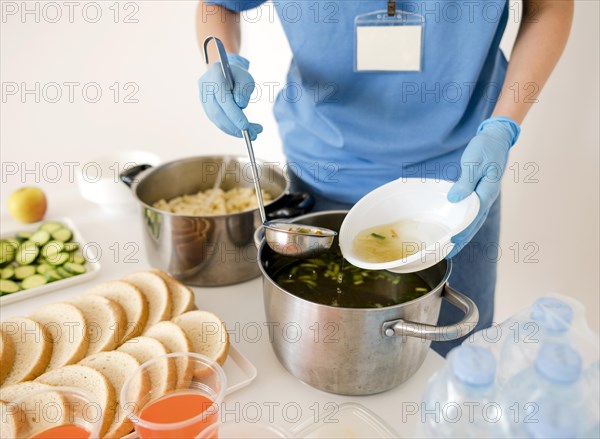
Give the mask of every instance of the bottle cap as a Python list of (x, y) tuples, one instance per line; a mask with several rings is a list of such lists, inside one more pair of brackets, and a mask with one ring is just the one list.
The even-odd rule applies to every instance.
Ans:
[(549, 380), (559, 383), (567, 384), (572, 383), (578, 380), (581, 372), (582, 362), (581, 358), (577, 351), (565, 344), (550, 342), (541, 345), (535, 361), (535, 368), (542, 376)]
[(554, 398), (546, 397), (536, 402), (537, 413), (529, 417), (524, 421), (525, 430), (530, 438), (550, 438), (572, 438), (577, 437), (580, 420), (575, 410), (567, 404)]
[(559, 333), (567, 331), (571, 326), (573, 318), (573, 311), (572, 307), (563, 301), (552, 297), (544, 297), (537, 300), (531, 307), (531, 318), (538, 322), (544, 331)]
[(457, 379), (465, 384), (476, 387), (485, 387), (491, 385), (494, 381), (496, 370), (496, 360), (492, 353), (486, 348), (474, 345), (462, 345), (451, 351), (451, 369), (453, 374)]

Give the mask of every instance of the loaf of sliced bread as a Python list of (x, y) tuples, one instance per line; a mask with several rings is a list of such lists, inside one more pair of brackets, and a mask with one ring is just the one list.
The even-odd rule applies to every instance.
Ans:
[(45, 373), (37, 378), (36, 381), (55, 386), (69, 386), (81, 388), (89, 392), (94, 395), (103, 415), (103, 419), (99, 436), (104, 436), (112, 424), (114, 419), (116, 399), (114, 388), (108, 379), (101, 373), (92, 368), (80, 365), (69, 365)]
[[(113, 422), (104, 437), (117, 439), (127, 434), (133, 430), (133, 423), (129, 419), (120, 401), (120, 396), (123, 385), (128, 378), (133, 375), (136, 370), (140, 365), (139, 361), (129, 354), (118, 351), (112, 351), (108, 352), (100, 352), (85, 358), (79, 363), (80, 365), (90, 367), (103, 374), (111, 383), (115, 391), (116, 402), (115, 415)], [(135, 386), (135, 394), (130, 391), (127, 404), (133, 404), (140, 405), (144, 396), (150, 391), (150, 382), (147, 375), (139, 374), (140, 378)]]
[(85, 318), (83, 314), (78, 308), (71, 304), (65, 303), (56, 303), (43, 306), (35, 311), (30, 317), (40, 323), (47, 331), (53, 343), (52, 355), (46, 370), (52, 370), (67, 365), (75, 363), (82, 359), (86, 353), (88, 349), (87, 327)]
[(50, 360), (52, 353), (52, 344), (51, 339), (44, 327), (37, 322), (31, 319), (18, 317), (13, 317), (2, 322), (0, 327), (3, 333), (7, 335), (12, 340), (15, 350), (15, 355), (13, 364), (2, 385), (6, 386), (34, 379), (42, 373), (46, 368)]
[(215, 315), (206, 311), (197, 310), (191, 311), (174, 318), (173, 322), (183, 329), (191, 342), (193, 351), (197, 353), (205, 355), (215, 360), (221, 365), (225, 362), (229, 349), (229, 336), (223, 322)]
[(127, 328), (122, 343), (136, 336), (141, 335), (146, 325), (148, 317), (148, 305), (146, 299), (139, 289), (130, 283), (123, 281), (107, 281), (99, 284), (84, 292), (84, 295), (90, 294), (102, 296), (117, 303), (124, 309), (127, 320)]
[(151, 326), (157, 322), (171, 319), (171, 314), (172, 302), (170, 293), (164, 280), (158, 275), (151, 272), (135, 272), (123, 278), (123, 280), (132, 284), (140, 290), (147, 300), (148, 306), (148, 317), (146, 327)]
[(0, 386), (12, 368), (14, 362), (15, 356), (15, 348), (14, 343), (10, 336), (9, 336), (0, 329)]
[(78, 297), (72, 301), (73, 305), (80, 309), (84, 316), (87, 324), (87, 339), (89, 343), (86, 356), (99, 352), (113, 350), (121, 343), (126, 329), (126, 316), (122, 307), (114, 301), (98, 295), (87, 295)]
[[(29, 437), (60, 424), (67, 423), (68, 417), (68, 408), (65, 397), (61, 394), (52, 390), (52, 386), (30, 381), (12, 385), (0, 390), (2, 400), (8, 403), (1, 409), (4, 410), (2, 421), (3, 426), (8, 421), (10, 431), (14, 429), (17, 434), (13, 436), (5, 436), (4, 430), (0, 436), (13, 438), (20, 437), (25, 434)], [(33, 392), (43, 391), (43, 393), (32, 395)], [(27, 427), (26, 431), (21, 427)]]
[[(160, 356), (170, 353), (166, 347), (156, 339), (144, 336), (139, 336), (128, 341), (119, 347), (118, 351), (128, 353), (142, 363)], [(156, 390), (156, 394), (162, 394), (174, 389), (177, 381), (177, 374), (175, 362), (172, 358), (165, 358), (158, 361), (154, 367), (149, 370), (149, 374), (152, 388)]]
[(165, 282), (171, 294), (172, 304), (171, 317), (175, 317), (193, 309), (195, 305), (194, 300), (194, 294), (192, 290), (167, 273), (157, 269), (153, 269), (150, 271), (160, 276)]
[[(190, 340), (182, 329), (174, 323), (169, 321), (162, 321), (152, 326), (145, 331), (145, 336), (153, 338), (160, 342), (171, 352), (192, 352), (192, 346)], [(176, 358), (177, 378), (177, 388), (185, 387), (185, 384), (189, 382), (193, 373), (192, 362), (185, 358)]]

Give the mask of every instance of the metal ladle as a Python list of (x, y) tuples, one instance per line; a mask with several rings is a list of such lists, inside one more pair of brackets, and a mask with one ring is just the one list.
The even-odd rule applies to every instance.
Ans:
[[(294, 223), (267, 221), (258, 171), (250, 136), (248, 130), (243, 130), (242, 134), (246, 145), (253, 175), (253, 181), (257, 198), (259, 210), (264, 230), (266, 242), (273, 251), (281, 255), (298, 258), (313, 257), (329, 250), (337, 233), (330, 229)], [(206, 65), (209, 61), (207, 47), (211, 39), (215, 42), (220, 60), (222, 72), (225, 79), (225, 87), (233, 94), (235, 84), (225, 49), (220, 39), (211, 35), (205, 39), (203, 46)]]

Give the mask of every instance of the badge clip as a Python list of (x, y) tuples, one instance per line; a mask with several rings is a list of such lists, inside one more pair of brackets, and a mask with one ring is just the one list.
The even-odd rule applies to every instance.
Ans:
[(391, 17), (396, 15), (396, 1), (394, 0), (388, 0), (387, 15)]

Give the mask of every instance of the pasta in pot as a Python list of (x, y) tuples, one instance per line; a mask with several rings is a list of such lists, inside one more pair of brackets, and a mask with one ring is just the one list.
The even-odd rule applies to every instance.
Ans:
[[(256, 209), (258, 206), (254, 188), (235, 188), (225, 191), (221, 189), (200, 191), (195, 194), (178, 196), (169, 200), (161, 199), (153, 204), (154, 208), (172, 213), (184, 215), (201, 216), (219, 215), (235, 213)], [(263, 190), (262, 193), (264, 202), (266, 203), (272, 200), (272, 196)]]

